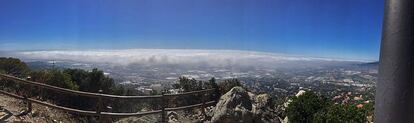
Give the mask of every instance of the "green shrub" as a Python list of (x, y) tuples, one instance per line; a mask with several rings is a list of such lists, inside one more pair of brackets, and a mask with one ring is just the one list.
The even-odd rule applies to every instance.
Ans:
[(238, 79), (228, 79), (218, 84), (218, 85), (221, 96), (222, 95), (226, 93), (234, 87), (238, 86), (243, 87)]
[(363, 123), (367, 122), (367, 116), (372, 114), (373, 108), (372, 110), (372, 105), (368, 104), (364, 105), (364, 107), (363, 108), (359, 108), (355, 105), (344, 105), (334, 104), (322, 110), (321, 110), (314, 115), (314, 122), (319, 123)]
[(309, 91), (297, 97), (293, 97), (286, 110), (287, 115), (290, 123), (310, 123), (313, 121), (314, 117), (313, 117), (315, 113), (316, 113), (325, 107), (329, 105), (329, 101), (325, 98), (314, 93)]
[(29, 70), (28, 66), (25, 63), (18, 59), (14, 58), (10, 58), (0, 57), (0, 69), (1, 73), (3, 73), (14, 76), (21, 77), (26, 77), (25, 75)]

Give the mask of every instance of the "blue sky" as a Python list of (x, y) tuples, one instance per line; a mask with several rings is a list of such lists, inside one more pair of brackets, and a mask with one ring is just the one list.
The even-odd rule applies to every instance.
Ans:
[(379, 55), (379, 47), (381, 36), (381, 27), (383, 12), (383, 0), (0, 0), (0, 50), (39, 50), (62, 49), (122, 49), (145, 48), (204, 49), (221, 49), (248, 50), (313, 56), (373, 60), (377, 60)]

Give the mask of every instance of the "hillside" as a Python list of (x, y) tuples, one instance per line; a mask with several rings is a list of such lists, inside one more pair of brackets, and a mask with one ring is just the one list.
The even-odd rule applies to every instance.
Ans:
[(80, 122), (71, 117), (73, 117), (73, 116), (60, 110), (55, 109), (35, 104), (33, 104), (33, 109), (31, 113), (27, 115), (21, 116), (15, 116), (18, 114), (23, 110), (26, 106), (23, 101), (15, 99), (11, 97), (4, 95), (0, 94), (0, 122), (21, 122), (42, 123), (69, 123)]
[[(214, 77), (207, 81), (199, 80), (182, 76), (166, 90), (162, 91), (152, 91), (148, 94), (142, 93), (138, 93), (132, 88), (122, 85), (115, 84), (114, 80), (109, 76), (105, 75), (103, 71), (96, 69), (89, 70), (65, 68), (59, 69), (55, 69), (33, 70), (28, 67), (25, 62), (12, 58), (0, 58), (0, 73), (14, 76), (45, 84), (67, 89), (95, 93), (101, 92), (107, 94), (129, 96), (133, 95), (146, 96), (160, 95), (161, 93), (174, 94), (184, 93), (198, 91), (205, 89), (209, 89), (213, 93), (209, 96), (193, 95), (181, 96), (168, 99), (166, 103), (155, 101), (114, 100), (107, 104), (110, 108), (111, 112), (138, 112), (160, 110), (162, 105), (168, 108), (200, 104), (203, 99), (212, 100), (216, 100), (217, 104), (213, 107), (209, 107), (205, 109), (206, 115), (202, 115), (202, 111), (197, 108), (178, 111), (171, 111), (167, 114), (169, 122), (176, 123), (200, 122), (227, 123), (250, 122), (270, 123), (279, 122), (301, 122), (305, 120), (309, 122), (319, 121), (323, 122), (327, 121), (348, 122), (361, 122), (369, 121), (367, 117), (372, 117), (373, 105), (368, 94), (346, 91), (339, 91), (336, 93), (326, 93), (332, 91), (317, 91), (323, 87), (315, 85), (313, 89), (312, 86), (306, 86), (290, 89), (290, 94), (283, 96), (275, 96), (281, 92), (269, 93), (271, 91), (258, 91), (261, 87), (274, 88), (292, 87), (293, 85), (288, 83), (280, 84), (288, 81), (270, 82), (268, 83), (258, 82), (251, 86), (247, 83), (242, 82), (236, 78), (221, 80), (216, 80)], [(21, 101), (2, 96), (0, 105), (4, 107), (4, 120), (9, 121), (40, 122), (96, 122), (96, 118), (79, 115), (69, 114), (42, 106), (34, 105), (34, 110), (26, 116), (21, 117), (9, 116), (5, 114), (18, 114), (25, 106)], [(45, 101), (56, 105), (91, 111), (96, 110), (97, 100), (76, 96), (70, 96), (52, 91), (47, 91), (44, 93), (38, 89), (24, 89), (26, 88), (5, 78), (1, 78), (1, 89), (20, 95), (25, 94), (32, 98), (40, 98)], [(131, 122), (159, 122), (159, 115), (147, 115), (140, 117), (133, 117), (118, 119), (113, 117), (112, 122), (128, 123)], [(339, 76), (352, 76), (357, 79), (359, 76), (353, 76), (359, 72), (338, 69), (344, 73)], [(293, 78), (301, 74), (299, 73), (294, 73)], [(367, 75), (375, 75), (375, 73), (367, 72)], [(328, 87), (336, 90), (338, 86)], [(294, 94), (298, 88), (300, 94)], [(371, 76), (364, 76), (367, 80)], [(305, 77), (308, 80), (313, 78)], [(341, 77), (337, 79), (345, 79)]]

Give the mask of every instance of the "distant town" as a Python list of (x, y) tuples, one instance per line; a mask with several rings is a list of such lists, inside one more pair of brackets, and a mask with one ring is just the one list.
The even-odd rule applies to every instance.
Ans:
[(121, 84), (147, 95), (153, 92), (159, 92), (166, 89), (173, 93), (178, 91), (171, 88), (173, 84), (177, 83), (179, 77), (182, 76), (193, 79), (207, 81), (213, 77), (218, 81), (233, 78), (239, 79), (241, 83), (253, 91), (259, 93), (269, 93), (278, 99), (284, 100), (284, 98), (294, 95), (300, 90), (311, 90), (324, 95), (340, 103), (347, 103), (353, 101), (365, 102), (368, 103), (374, 101), (375, 84), (377, 80), (377, 76), (378, 72), (377, 67), (378, 63), (353, 63), (331, 66), (289, 69), (285, 69), (250, 67), (228, 66), (220, 67), (190, 66), (178, 65), (149, 65), (131, 64), (127, 66), (118, 66), (107, 64), (88, 63), (69, 61), (33, 61), (27, 62), (30, 67), (40, 69), (56, 67), (57, 68), (72, 68), (87, 69), (98, 68), (104, 71), (105, 75), (112, 77), (117, 83)]

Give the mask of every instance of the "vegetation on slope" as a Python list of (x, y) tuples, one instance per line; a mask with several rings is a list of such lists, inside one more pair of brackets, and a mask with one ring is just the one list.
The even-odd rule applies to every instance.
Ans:
[[(102, 71), (95, 69), (88, 71), (80, 69), (56, 69), (34, 70), (30, 70), (26, 64), (18, 59), (12, 58), (0, 58), (0, 73), (6, 74), (37, 82), (51, 85), (63, 88), (88, 92), (98, 93), (99, 89), (104, 91), (102, 93), (108, 94), (121, 95), (131, 95), (130, 91), (121, 86), (115, 85), (114, 80), (109, 77), (104, 75)], [(30, 87), (26, 85), (2, 79), (0, 85), (0, 89), (7, 90), (19, 94), (28, 95), (29, 97), (36, 98), (63, 106), (86, 110), (94, 110), (96, 105), (96, 99), (85, 97), (61, 93), (54, 91), (45, 89), (41, 89), (36, 87)], [(105, 105), (112, 106), (115, 112), (120, 112), (126, 110), (130, 111), (136, 105), (129, 103), (125, 101), (104, 101)]]
[(353, 104), (334, 104), (334, 101), (329, 100), (322, 96), (310, 91), (308, 91), (301, 95), (293, 97), (286, 110), (286, 113), (290, 122), (293, 123), (352, 123), (364, 123), (368, 121), (367, 117), (372, 116), (373, 106), (372, 104), (367, 104), (362, 107), (358, 107), (357, 105)]

